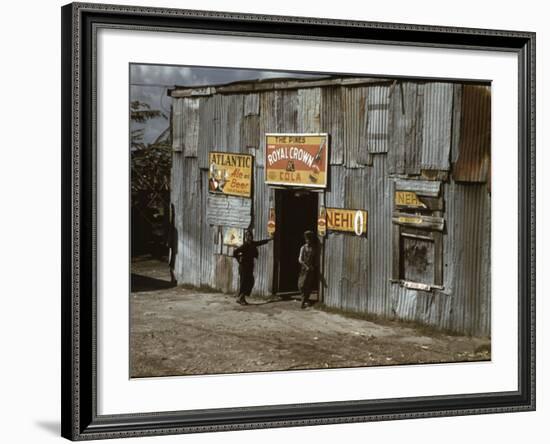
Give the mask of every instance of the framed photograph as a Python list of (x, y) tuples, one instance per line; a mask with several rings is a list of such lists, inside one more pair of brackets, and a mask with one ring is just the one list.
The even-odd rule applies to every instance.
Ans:
[(535, 33), (153, 8), (75, 3), (62, 7), (62, 436), (72, 440), (95, 439), (535, 410)]

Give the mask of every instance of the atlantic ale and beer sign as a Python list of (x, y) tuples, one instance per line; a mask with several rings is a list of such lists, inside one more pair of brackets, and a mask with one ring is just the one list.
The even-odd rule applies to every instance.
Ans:
[(245, 154), (239, 154), (224, 152), (209, 152), (209, 179), (208, 188), (211, 193), (231, 195), (243, 197), (251, 197), (253, 160), (253, 156)]
[(267, 184), (315, 188), (326, 188), (327, 184), (328, 144), (328, 134), (266, 134), (265, 153), (265, 180)]

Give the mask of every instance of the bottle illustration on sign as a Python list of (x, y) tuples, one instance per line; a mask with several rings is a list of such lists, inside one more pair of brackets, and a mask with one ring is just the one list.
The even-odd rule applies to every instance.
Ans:
[(315, 165), (321, 162), (323, 150), (325, 149), (326, 143), (326, 138), (323, 138), (318, 150), (315, 156), (314, 156), (312, 169), (310, 173), (309, 178), (312, 183), (317, 183), (319, 178), (320, 169), (318, 165)]

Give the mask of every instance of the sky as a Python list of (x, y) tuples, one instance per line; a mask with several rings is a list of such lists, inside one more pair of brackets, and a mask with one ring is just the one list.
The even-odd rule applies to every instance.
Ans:
[(169, 125), (171, 99), (167, 94), (167, 90), (176, 86), (194, 86), (224, 84), (236, 81), (279, 77), (318, 77), (318, 75), (301, 74), (293, 72), (269, 71), (232, 68), (207, 68), (183, 66), (132, 64), (130, 68), (130, 100), (144, 102), (150, 105), (151, 109), (161, 110), (168, 118), (161, 117), (149, 120), (144, 124), (131, 123), (131, 129), (144, 128), (144, 143), (153, 143), (157, 138)]

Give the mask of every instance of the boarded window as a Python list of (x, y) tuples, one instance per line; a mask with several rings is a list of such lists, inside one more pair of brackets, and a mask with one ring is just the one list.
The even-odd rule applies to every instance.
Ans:
[(392, 218), (393, 226), (393, 259), (392, 276), (393, 280), (411, 288), (426, 290), (443, 285), (443, 240), (444, 220), (442, 216), (444, 205), (441, 196), (441, 182), (414, 180), (396, 180), (394, 188), (394, 210)]
[(430, 285), (434, 283), (434, 243), (432, 239), (421, 239), (405, 234), (402, 234), (403, 249), (402, 253), (403, 259), (403, 276), (404, 280), (414, 282)]

